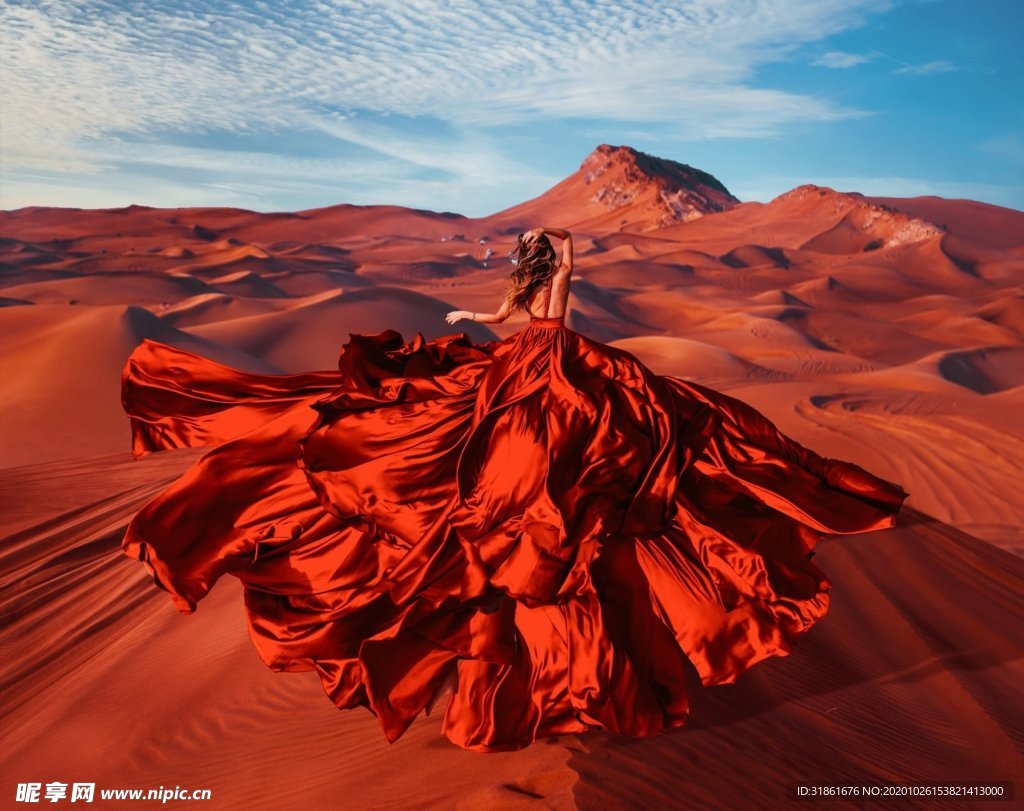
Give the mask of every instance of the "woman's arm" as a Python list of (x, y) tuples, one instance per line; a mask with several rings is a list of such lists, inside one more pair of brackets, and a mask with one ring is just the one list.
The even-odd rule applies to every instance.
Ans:
[(449, 312), (446, 317), (447, 323), (453, 324), (460, 320), (465, 319), (475, 321), (479, 323), (500, 323), (506, 320), (510, 314), (509, 305), (507, 298), (502, 304), (497, 313), (483, 313), (458, 310)]
[(560, 228), (553, 228), (541, 227), (541, 233), (548, 234), (564, 240), (570, 238), (570, 233), (568, 230)]
[(547, 233), (563, 240), (562, 247), (562, 256), (560, 261), (559, 268), (570, 274), (573, 268), (573, 245), (571, 233), (568, 230), (559, 228), (541, 228), (542, 233)]

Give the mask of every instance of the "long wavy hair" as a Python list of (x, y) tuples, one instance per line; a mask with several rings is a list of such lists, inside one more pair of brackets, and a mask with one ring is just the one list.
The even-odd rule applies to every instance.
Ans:
[(527, 303), (535, 291), (541, 287), (552, 277), (556, 269), (556, 252), (548, 236), (544, 233), (533, 243), (524, 242), (522, 232), (518, 237), (515, 245), (509, 253), (507, 258), (517, 266), (509, 273), (510, 285), (506, 293), (510, 313), (520, 309), (527, 309)]

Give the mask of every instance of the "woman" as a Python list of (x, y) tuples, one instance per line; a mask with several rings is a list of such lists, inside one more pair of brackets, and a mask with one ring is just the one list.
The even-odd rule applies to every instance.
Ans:
[[(535, 291), (541, 289), (553, 295), (559, 304), (550, 315), (546, 309), (536, 318), (564, 318), (573, 263), (573, 250), (571, 234), (564, 229), (553, 229), (535, 228), (519, 236), (516, 246), (510, 254), (511, 259), (518, 253), (515, 270), (510, 277), (512, 282), (498, 311), (494, 315), (458, 310), (450, 312), (445, 319), (450, 325), (464, 318), (482, 323), (502, 323), (517, 309), (526, 309), (532, 316), (535, 312), (528, 304)], [(561, 263), (555, 265), (555, 251), (545, 234), (550, 234), (564, 240)]]
[[(123, 371), (123, 403), (131, 419), (135, 455), (182, 446), (213, 445), (194, 467), (142, 509), (128, 527), (122, 550), (142, 562), (182, 613), (190, 613), (222, 574), (242, 580), (251, 637), (265, 663), (274, 670), (315, 670), (338, 708), (368, 707), (392, 742), (451, 688), (442, 730), (457, 745), (484, 753), (521, 748), (544, 736), (599, 730), (640, 737), (682, 726), (689, 714), (685, 674), (693, 670), (705, 685), (731, 682), (758, 661), (789, 653), (798, 638), (827, 613), (830, 581), (809, 559), (822, 533), (854, 533), (890, 527), (908, 493), (851, 463), (822, 457), (786, 436), (752, 406), (682, 378), (655, 375), (631, 354), (587, 338), (564, 325), (573, 262), (571, 236), (566, 230), (537, 228), (518, 237), (508, 292), (496, 314), (452, 310), (447, 321), (500, 322), (519, 309), (528, 312), (529, 323), (506, 339), (475, 344), (463, 333), (406, 342), (396, 330), (350, 336), (336, 370), (277, 376), (244, 373), (154, 341), (137, 347)], [(564, 240), (560, 263), (548, 235)]]

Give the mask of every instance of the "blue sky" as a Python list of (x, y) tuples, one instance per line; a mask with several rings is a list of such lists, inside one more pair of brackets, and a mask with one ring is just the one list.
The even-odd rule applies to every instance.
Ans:
[(877, 195), (966, 197), (1024, 210), (1024, 63), (1019, 32), (1024, 28), (1024, 4), (1016, 0), (554, 0), (543, 2), (492, 0), (263, 1), (181, 0), (153, 3), (94, 0), (0, 0), (0, 209), (28, 206), (234, 206), (262, 211), (296, 210), (342, 203), (404, 205), (480, 217), (533, 197), (565, 177), (600, 143), (623, 144), (711, 172), (742, 200), (767, 200), (803, 182)]

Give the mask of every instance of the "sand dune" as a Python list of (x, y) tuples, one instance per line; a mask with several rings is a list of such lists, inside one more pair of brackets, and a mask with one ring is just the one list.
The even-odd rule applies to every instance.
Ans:
[(808, 310), (813, 310), (812, 305), (786, 290), (773, 289), (754, 295), (753, 299), (759, 303), (764, 304), (774, 304), (783, 305), (789, 308), (794, 308)]
[(914, 216), (940, 224), (951, 234), (965, 238), (980, 244), (1002, 249), (1024, 246), (1024, 212), (1012, 209), (965, 199), (949, 199), (930, 195), (911, 198), (901, 198), (872, 196), (863, 198), (869, 202), (893, 207)]
[(973, 314), (1000, 326), (1024, 339), (1024, 296), (1017, 294), (1010, 294), (994, 300), (976, 309)]
[(291, 309), (193, 326), (190, 332), (219, 344), (234, 346), (287, 372), (336, 368), (339, 349), (351, 333), (381, 332), (392, 324), (400, 324), (402, 333), (410, 338), (418, 331), (428, 338), (465, 330), (477, 342), (495, 337), (484, 325), (448, 325), (442, 316), (453, 308), (433, 298), (402, 289), (382, 287), (373, 289), (335, 292), (313, 297)]
[(336, 206), (272, 215), (257, 215), (248, 211), (249, 216), (231, 225), (231, 233), (243, 239), (261, 244), (285, 240), (299, 240), (312, 244), (340, 245), (354, 249), (364, 241), (374, 241), (382, 235), (396, 235), (435, 239), (463, 231), (472, 221), (458, 214), (434, 212), (387, 205), (361, 205), (341, 204)]
[[(806, 183), (778, 196), (768, 203), (744, 203), (708, 217), (663, 228), (658, 235), (686, 242), (691, 248), (724, 254), (743, 243), (825, 254), (859, 254), (871, 240), (889, 241), (913, 218), (908, 215), (871, 206), (858, 195)], [(737, 234), (742, 235), (742, 243), (737, 240)]]
[(47, 268), (38, 268), (18, 269), (5, 262), (0, 262), (0, 270), (4, 285), (15, 285), (49, 281), (57, 279), (73, 279), (77, 277), (74, 272)]
[(785, 291), (802, 301), (814, 307), (829, 307), (834, 304), (856, 304), (859, 297), (856, 290), (848, 286), (832, 275), (823, 275), (809, 280), (789, 285)]
[(146, 337), (193, 351), (240, 369), (278, 373), (282, 370), (235, 348), (175, 329), (142, 307), (113, 305), (82, 308), (71, 305), (38, 305), (31, 307), (5, 308), (0, 328), (4, 350), (4, 384), (0, 390), (0, 404), (5, 418), (0, 423), (0, 456), (8, 466), (83, 455), (113, 452), (131, 440), (120, 402), (120, 375), (131, 350)]
[[(912, 498), (923, 512), (1024, 556), (1024, 548), (1018, 491), (1019, 472), (1024, 464), (1024, 429), (1016, 415), (1024, 405), (1024, 389), (1016, 388), (985, 395), (937, 378), (933, 375), (916, 375), (892, 369), (889, 373), (865, 373), (858, 376), (834, 376), (845, 385), (830, 391), (819, 385), (813, 394), (805, 388), (790, 393), (799, 427), (815, 442), (832, 442), (837, 457), (860, 459), (862, 464), (886, 468), (893, 479), (903, 481), (913, 478)], [(761, 396), (758, 391), (741, 390), (752, 398)], [(787, 388), (789, 384), (777, 384), (776, 391)]]
[(783, 320), (755, 316), (743, 311), (718, 317), (690, 330), (691, 335), (706, 343), (723, 348), (753, 364), (789, 374), (816, 375), (873, 369), (878, 365), (850, 352), (839, 352), (823, 341), (815, 337), (812, 331), (801, 331)]
[(578, 170), (538, 197), (491, 215), (488, 219), (498, 222), (565, 222), (591, 234), (606, 234), (619, 231), (642, 232), (664, 227), (673, 223), (691, 221), (712, 212), (727, 210), (740, 202), (715, 177), (691, 166), (655, 157), (632, 149), (602, 144), (586, 157)]
[(594, 251), (604, 253), (603, 260), (610, 260), (621, 259), (621, 256), (609, 256), (617, 251), (632, 254), (632, 258), (643, 258), (657, 256), (667, 251), (675, 250), (677, 246), (672, 241), (648, 234), (639, 234), (624, 232), (614, 232), (605, 236), (597, 237), (592, 240)]
[(578, 275), (574, 270), (574, 277), (578, 277), (598, 286), (614, 289), (621, 295), (628, 290), (647, 290), (654, 288), (677, 290), (696, 283), (692, 266), (673, 264), (652, 263), (635, 259), (629, 260), (609, 259), (605, 254), (592, 263), (588, 262), (581, 267)]
[(786, 268), (790, 267), (790, 262), (781, 248), (771, 248), (760, 245), (741, 245), (720, 257), (721, 262), (731, 267), (759, 267), (767, 265), (775, 267)]
[(250, 270), (244, 270), (208, 279), (209, 286), (221, 292), (253, 298), (282, 298), (286, 296), (285, 292), (262, 276)]
[[(948, 777), (1010, 779), (1024, 773), (1021, 622), (1024, 614), (1024, 426), (1024, 213), (968, 200), (874, 197), (805, 183), (766, 203), (740, 202), (711, 174), (629, 149), (600, 145), (570, 176), (533, 199), (483, 218), (389, 206), (338, 205), (296, 212), (132, 206), (105, 210), (30, 207), (0, 213), (0, 465), (6, 539), (0, 544), (6, 621), (0, 761), (5, 773), (58, 779), (75, 774), (111, 785), (209, 785), (225, 808), (335, 807), (527, 808), (777, 808), (796, 778), (925, 781)], [(369, 713), (338, 713), (313, 674), (273, 674), (259, 661), (246, 635), (236, 580), (221, 583), (195, 616), (184, 620), (117, 546), (126, 523), (142, 503), (182, 473), (202, 449), (161, 453), (133, 462), (119, 376), (130, 351), (149, 337), (242, 369), (272, 373), (331, 369), (349, 334), (396, 329), (408, 339), (465, 332), (476, 341), (507, 337), (526, 324), (522, 314), (496, 325), (444, 322), (449, 309), (497, 311), (511, 267), (504, 258), (518, 232), (537, 225), (570, 227), (577, 253), (567, 326), (634, 354), (658, 372), (704, 381), (755, 406), (791, 436), (824, 455), (855, 462), (909, 490), (906, 522), (879, 534), (826, 540), (816, 559), (834, 582), (831, 615), (785, 659), (766, 662), (732, 686), (695, 690), (691, 725), (659, 739), (634, 741), (591, 735), (545, 741), (520, 752), (486, 757), (457, 749), (438, 736), (443, 703), (391, 747)]]
[(458, 254), (446, 260), (438, 259), (433, 260), (426, 258), (420, 253), (411, 252), (407, 246), (403, 251), (404, 259), (399, 258), (389, 261), (378, 261), (362, 263), (358, 271), (359, 275), (369, 277), (382, 284), (391, 284), (399, 282), (414, 284), (425, 281), (429, 283), (437, 280), (452, 279), (471, 273), (479, 267), (477, 261), (465, 254)]
[(189, 297), (210, 292), (210, 288), (200, 280), (186, 275), (147, 273), (108, 273), (47, 280), (7, 286), (2, 289), (6, 295), (22, 298), (37, 303), (69, 303), (87, 305), (130, 304), (148, 305), (164, 302), (177, 302)]
[(707, 382), (732, 379), (754, 378), (765, 379), (786, 379), (787, 375), (751, 363), (736, 355), (702, 342), (683, 338), (643, 336), (612, 341), (612, 345), (636, 355), (644, 364), (659, 374), (677, 376)]
[(0, 248), (3, 252), (5, 268), (23, 268), (38, 264), (50, 264), (60, 260), (60, 255), (42, 246), (29, 242), (7, 237), (0, 237)]
[[(938, 358), (936, 365), (939, 372), (944, 378), (981, 394), (986, 394), (1007, 389), (1024, 384), (1024, 347), (1015, 347), (998, 346), (994, 347), (980, 347), (971, 350), (947, 353)], [(928, 362), (931, 358), (924, 358), (922, 363)]]
[(285, 302), (278, 302), (232, 296), (221, 292), (211, 292), (194, 296), (167, 307), (154, 309), (155, 313), (165, 322), (180, 328), (200, 324), (230, 320), (274, 311), (283, 304), (295, 304), (290, 299)]
[(651, 325), (652, 331), (673, 335), (685, 335), (695, 326), (713, 320), (721, 315), (722, 311), (727, 305), (728, 299), (720, 290), (707, 286), (695, 284), (687, 285), (657, 285), (620, 289), (621, 307)]
[(1007, 328), (992, 320), (975, 316), (963, 316), (951, 309), (940, 307), (897, 318), (900, 324), (912, 329), (916, 334), (928, 337), (938, 343), (956, 343), (961, 345), (994, 344), (1019, 345), (1020, 337), (1014, 330)]

